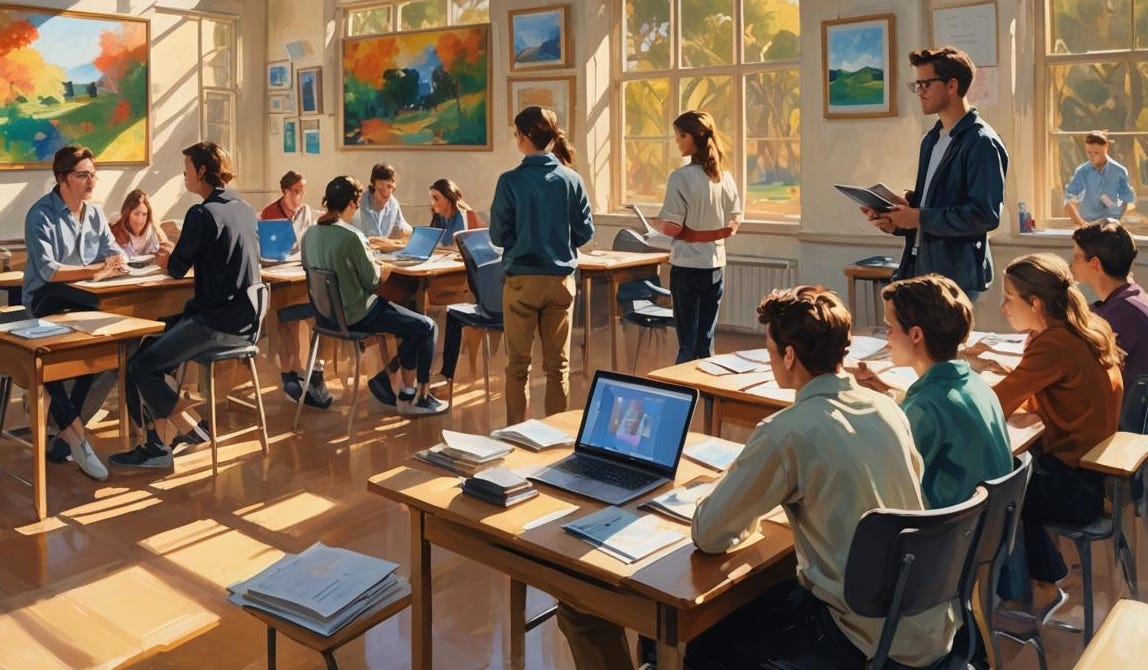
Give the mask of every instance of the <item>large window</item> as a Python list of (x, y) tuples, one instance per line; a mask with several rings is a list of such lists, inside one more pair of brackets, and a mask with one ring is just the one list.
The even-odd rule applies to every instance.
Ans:
[(206, 141), (211, 141), (227, 148), (234, 153), (238, 147), (235, 141), (237, 82), (235, 21), (229, 18), (205, 17), (200, 20), (201, 137)]
[(1044, 182), (1048, 190), (1040, 216), (1049, 227), (1067, 227), (1072, 224), (1063, 211), (1064, 190), (1076, 167), (1086, 161), (1083, 138), (1092, 129), (1106, 130), (1111, 143), (1109, 156), (1127, 168), (1138, 203), (1126, 211), (1125, 222), (1136, 234), (1148, 234), (1148, 102), (1144, 96), (1148, 80), (1148, 0), (1048, 0), (1044, 3), (1043, 66), (1047, 134), (1042, 134), (1045, 150)]
[(672, 120), (682, 111), (699, 108), (712, 114), (725, 141), (729, 166), (739, 184), (746, 219), (796, 222), (800, 211), (799, 0), (624, 0), (621, 82), (622, 108), (622, 150), (625, 168), (617, 186), (620, 204), (634, 202), (661, 203), (668, 174), (683, 163), (673, 140)]
[(400, 1), (365, 3), (347, 6), (344, 36), (349, 37), (438, 27), (446, 25), (461, 25), (489, 22), (489, 0), (410, 0)]

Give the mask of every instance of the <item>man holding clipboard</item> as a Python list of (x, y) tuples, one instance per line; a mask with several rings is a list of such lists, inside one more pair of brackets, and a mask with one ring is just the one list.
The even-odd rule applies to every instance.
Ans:
[(902, 279), (936, 272), (955, 281), (974, 302), (990, 286), (993, 272), (986, 233), (999, 227), (1003, 209), (1004, 183), (1009, 155), (996, 132), (981, 119), (976, 109), (970, 106), (966, 97), (976, 69), (968, 55), (952, 46), (911, 52), (910, 57), (916, 79), (907, 83), (919, 99), (923, 113), (938, 115), (938, 121), (922, 140), (915, 188), (903, 197), (892, 194), (892, 209), (884, 212), (869, 206), (861, 207), (871, 223), (884, 232), (905, 237), (904, 252), (893, 279)]

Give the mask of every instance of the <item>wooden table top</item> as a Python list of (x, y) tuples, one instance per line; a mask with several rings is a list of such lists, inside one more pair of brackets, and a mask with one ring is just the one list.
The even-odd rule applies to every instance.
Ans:
[(1099, 444), (1084, 455), (1080, 463), (1082, 467), (1118, 477), (1130, 477), (1137, 473), (1148, 457), (1148, 436), (1129, 432), (1118, 432)]
[(1106, 618), (1074, 667), (1078, 670), (1086, 670), (1132, 668), (1139, 666), (1148, 655), (1148, 604), (1129, 599), (1122, 599), (1115, 606)]
[(669, 260), (669, 252), (637, 252), (597, 250), (583, 253), (579, 252), (577, 260), (579, 269), (587, 271), (603, 271), (663, 263)]
[(135, 338), (164, 331), (165, 325), (161, 322), (96, 311), (81, 311), (43, 317), (42, 320), (68, 325), (73, 328), (71, 332), (44, 338), (28, 339), (16, 336), (9, 333), (0, 333), (0, 342), (29, 352), (47, 353), (83, 347), (93, 342), (101, 342)]

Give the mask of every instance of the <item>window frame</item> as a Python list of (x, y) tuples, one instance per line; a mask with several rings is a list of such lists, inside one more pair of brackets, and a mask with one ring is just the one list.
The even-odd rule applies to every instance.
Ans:
[[(625, 166), (625, 143), (630, 137), (625, 134), (625, 88), (628, 82), (653, 79), (667, 79), (669, 83), (669, 98), (667, 105), (670, 110), (681, 110), (681, 83), (688, 79), (712, 77), (727, 77), (731, 79), (732, 113), (732, 130), (718, 129), (726, 141), (727, 167), (734, 178), (743, 206), (742, 221), (753, 227), (779, 226), (784, 230), (793, 230), (800, 224), (801, 202), (799, 196), (797, 212), (792, 218), (749, 210), (745, 152), (749, 139), (745, 113), (746, 77), (763, 73), (793, 71), (800, 82), (803, 53), (794, 59), (749, 63), (745, 62), (744, 47), (745, 3), (754, 0), (733, 0), (733, 11), (736, 16), (732, 40), (733, 62), (728, 65), (689, 67), (682, 65), (682, 23), (680, 17), (682, 0), (670, 0), (671, 37), (674, 41), (670, 49), (670, 63), (668, 69), (648, 70), (626, 70), (626, 0), (617, 0), (615, 5), (617, 21), (614, 33), (616, 48), (612, 49), (612, 97), (613, 101), (611, 154), (616, 157), (612, 164)], [(625, 169), (611, 170), (609, 205), (611, 211), (621, 213), (625, 205), (634, 204), (656, 207), (662, 204), (632, 199), (627, 193)], [(653, 140), (664, 138), (674, 152), (672, 128), (667, 127), (664, 136), (641, 136)], [(784, 137), (755, 137), (751, 141), (771, 141), (789, 139)], [(801, 135), (800, 128), (793, 138), (800, 149)]]
[[(409, 32), (401, 29), (400, 20), (400, 6), (418, 0), (341, 0), (337, 6), (339, 17), (339, 30), (340, 40), (369, 35)], [(390, 20), (391, 26), (389, 31), (380, 33), (364, 33), (353, 35), (349, 34), (350, 26), (349, 15), (354, 12), (384, 7), (391, 7)], [(440, 0), (446, 4), (446, 22), (439, 27), (446, 27), (460, 25), (482, 25), (471, 23), (455, 23), (454, 0)], [(490, 9), (488, 0), (488, 22), (492, 22), (489, 16)]]
[[(236, 140), (236, 130), (238, 126), (237, 114), (239, 83), (239, 17), (221, 14), (200, 14), (196, 16), (198, 25), (198, 44), (200, 65), (197, 71), (200, 111), (200, 140), (208, 139), (208, 99), (212, 94), (229, 100), (229, 117), (227, 122), (231, 139), (228, 147), (237, 170), (240, 161), (238, 144)], [(203, 72), (209, 45), (214, 52), (214, 44), (207, 44), (205, 39), (206, 21), (230, 24), (230, 43), (226, 48), (231, 51), (229, 80), (231, 86), (205, 85)]]

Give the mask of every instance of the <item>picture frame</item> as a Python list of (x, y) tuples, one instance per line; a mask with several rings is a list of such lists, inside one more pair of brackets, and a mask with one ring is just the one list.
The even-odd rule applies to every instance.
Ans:
[(296, 114), (296, 104), (293, 92), (288, 91), (284, 93), (269, 94), (268, 99), (268, 112), (271, 114)]
[(292, 62), (285, 59), (283, 60), (269, 61), (267, 64), (267, 73), (266, 86), (268, 90), (288, 90), (292, 88), (293, 81), (292, 76)]
[(341, 150), (378, 150), (382, 148), (413, 150), (489, 151), (492, 147), (492, 70), (490, 23), (357, 37), (343, 40), (341, 45), (337, 148)]
[(508, 15), (509, 33), (509, 62), (511, 71), (571, 68), (573, 55), (570, 29), (570, 6), (566, 4), (510, 11)]
[(895, 15), (889, 13), (850, 18), (821, 21), (823, 117), (828, 119), (897, 117), (896, 94), (896, 74)]
[(283, 119), (283, 142), (282, 149), (284, 154), (293, 154), (298, 153), (298, 121), (295, 119)]
[(320, 119), (315, 118), (311, 119), (300, 119), (299, 123), (302, 139), (302, 153), (312, 155), (317, 155), (321, 154), (321, 146)]
[(508, 124), (512, 126), (514, 118), (523, 108), (534, 105), (553, 109), (558, 116), (559, 125), (568, 135), (573, 132), (576, 103), (576, 84), (577, 78), (574, 74), (562, 76), (521, 78), (508, 80)]
[(323, 114), (322, 85), (322, 67), (300, 68), (296, 73), (297, 81), (297, 96), (300, 114)]
[(46, 8), (4, 3), (0, 7), (8, 43), (0, 53), (0, 68), (8, 81), (19, 85), (0, 87), (0, 107), (6, 108), (3, 140), (0, 144), (0, 170), (49, 169), (56, 149), (71, 143), (92, 147), (97, 166), (144, 166), (151, 163), (150, 52), (150, 21), (136, 17)]

